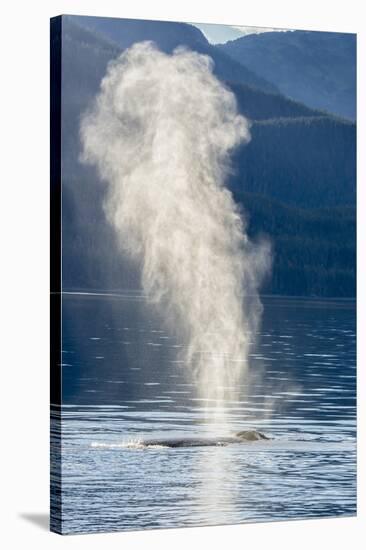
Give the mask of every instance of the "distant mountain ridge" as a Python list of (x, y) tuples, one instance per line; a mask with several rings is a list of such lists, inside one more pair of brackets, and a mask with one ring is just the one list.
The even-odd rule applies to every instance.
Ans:
[[(273, 240), (275, 255), (273, 275), (264, 290), (272, 293), (348, 297), (355, 294), (355, 233), (353, 229), (355, 217), (355, 124), (324, 113), (292, 100), (276, 92), (271, 92), (240, 81), (246, 79), (246, 73), (233, 83), (216, 66), (216, 74), (235, 94), (240, 112), (251, 120), (252, 142), (236, 151), (233, 160), (233, 171), (227, 184), (249, 218), (249, 231), (254, 238), (264, 232)], [(106, 221), (103, 209), (104, 186), (100, 184), (95, 171), (79, 163), (80, 144), (79, 137), (80, 117), (97, 93), (108, 62), (121, 53), (122, 47), (112, 36), (79, 24), (79, 18), (65, 17), (63, 28), (63, 94), (62, 98), (63, 198), (63, 264), (65, 288), (134, 288), (138, 279), (136, 271), (120, 256), (113, 231)], [(174, 33), (163, 32), (160, 45), (158, 33), (155, 37), (158, 47), (171, 48), (192, 36), (193, 42), (184, 44), (191, 49), (198, 43), (202, 54), (201, 35), (183, 25), (182, 34), (177, 39), (178, 28), (173, 23)], [(332, 228), (333, 234), (319, 233), (319, 238), (313, 231), (312, 220), (314, 215), (318, 227)], [(349, 220), (339, 226), (337, 241), (343, 248), (336, 246), (333, 240), (338, 219)], [(120, 33), (129, 44), (134, 36), (121, 33), (125, 22), (118, 19)], [(293, 236), (290, 227), (299, 219), (305, 219), (300, 231), (296, 229)], [(137, 40), (151, 39), (151, 33), (144, 37), (143, 29), (138, 26)], [(332, 216), (331, 209), (335, 209), (333, 226), (326, 221)], [(301, 275), (302, 263), (307, 274)], [(166, 35), (170, 36), (168, 45)], [(239, 62), (235, 67), (241, 69)]]
[(84, 16), (72, 16), (72, 22), (77, 24), (83, 28), (95, 32), (119, 46), (123, 50), (140, 41), (150, 40), (156, 43), (160, 49), (166, 53), (171, 53), (177, 47), (181, 45), (189, 46), (192, 50), (208, 55), (214, 60), (215, 66), (214, 70), (219, 78), (233, 82), (250, 85), (265, 91), (278, 93), (277, 87), (233, 59), (228, 55), (209, 43), (203, 33), (196, 27), (187, 23), (126, 19), (104, 18)]
[(356, 296), (356, 210), (353, 206), (345, 207), (303, 209), (292, 207), (262, 194), (252, 194), (239, 189), (233, 193), (237, 203), (245, 205), (246, 216), (249, 221), (249, 236), (254, 239), (259, 235), (265, 234), (270, 237), (273, 253), (273, 268), (262, 289), (265, 294), (281, 294), (295, 296), (317, 296), (349, 298)]
[(247, 35), (216, 47), (263, 78), (274, 84), (282, 94), (301, 102), (310, 107), (328, 111), (353, 120), (356, 118), (356, 34), (308, 31), (288, 31)]
[(259, 193), (293, 206), (304, 208), (325, 208), (343, 206), (355, 206), (356, 200), (356, 128), (353, 123), (326, 116), (315, 117), (279, 117), (271, 119), (255, 121), (251, 128), (252, 140), (245, 146), (239, 147), (234, 154), (234, 164), (236, 171), (231, 181), (231, 189), (240, 188), (252, 193)]

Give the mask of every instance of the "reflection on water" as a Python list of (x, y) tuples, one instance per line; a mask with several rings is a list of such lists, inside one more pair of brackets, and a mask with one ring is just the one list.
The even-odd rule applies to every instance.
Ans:
[[(162, 448), (145, 449), (139, 444), (144, 438), (189, 437), (222, 432), (224, 427), (206, 421), (210, 403), (197, 397), (193, 383), (177, 352), (182, 345), (152, 312), (147, 312), (140, 294), (126, 293), (122, 295), (63, 295), (63, 351), (62, 464), (63, 532), (91, 532), (146, 528), (203, 525), (298, 518), (353, 515), (356, 511), (356, 412), (355, 307), (348, 303), (266, 299), (262, 329), (251, 358), (251, 381), (242, 380), (235, 390), (233, 399), (225, 404), (225, 414), (233, 432), (245, 429), (257, 429), (271, 436), (273, 440), (231, 445), (226, 447)], [(61, 412), (54, 408), (54, 420)]]
[[(238, 495), (238, 487), (235, 485), (238, 478), (238, 473), (236, 470), (238, 465), (234, 454), (225, 452), (225, 449), (221, 447), (208, 448), (205, 453), (200, 453), (196, 462), (197, 476), (200, 481), (198, 488), (197, 504), (196, 505), (198, 510), (204, 510), (204, 514), (201, 517), (201, 523), (214, 525), (222, 523), (225, 516), (234, 518), (236, 506), (240, 507), (240, 499), (244, 495)], [(196, 513), (193, 509), (192, 514)], [(232, 523), (236, 522), (233, 518)]]

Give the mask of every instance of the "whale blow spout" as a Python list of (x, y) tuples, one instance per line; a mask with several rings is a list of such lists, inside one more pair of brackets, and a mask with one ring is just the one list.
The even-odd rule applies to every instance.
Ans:
[[(264, 240), (251, 241), (247, 231), (248, 223), (227, 184), (232, 170), (231, 161), (234, 150), (250, 141), (250, 121), (239, 113), (236, 97), (228, 87), (215, 77), (212, 58), (179, 46), (171, 55), (161, 52), (151, 41), (134, 44), (109, 64), (98, 95), (83, 116), (81, 122), (82, 161), (96, 168), (100, 178), (105, 184), (104, 208), (108, 221), (112, 226), (123, 257), (128, 258), (139, 268), (145, 300), (161, 314), (166, 326), (183, 344), (177, 359), (183, 361), (196, 388), (198, 396), (211, 404), (216, 421), (222, 424), (226, 421), (225, 402), (235, 400), (235, 389), (241, 380), (248, 380), (250, 351), (257, 333), (262, 311), (259, 287), (270, 266), (270, 244)], [(212, 415), (205, 409), (204, 413), (208, 420)]]

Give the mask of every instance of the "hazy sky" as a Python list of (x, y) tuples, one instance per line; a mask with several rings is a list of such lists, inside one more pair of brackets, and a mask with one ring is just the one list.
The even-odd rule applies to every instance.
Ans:
[(270, 32), (283, 31), (288, 29), (265, 28), (261, 27), (233, 26), (217, 24), (207, 24), (191, 23), (200, 29), (211, 43), (224, 43), (230, 40), (233, 40), (247, 34), (256, 34), (266, 32)]

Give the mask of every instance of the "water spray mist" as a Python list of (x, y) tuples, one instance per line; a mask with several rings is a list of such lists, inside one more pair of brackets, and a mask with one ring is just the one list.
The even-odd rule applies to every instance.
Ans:
[(225, 401), (232, 398), (238, 381), (247, 373), (249, 348), (260, 318), (261, 310), (258, 287), (269, 262), (269, 249), (266, 243), (253, 245), (246, 234), (246, 224), (225, 184), (230, 168), (230, 154), (237, 145), (250, 140), (249, 121), (237, 112), (235, 96), (212, 74), (213, 62), (209, 57), (178, 47), (171, 56), (161, 52), (152, 43), (142, 42), (128, 49), (109, 65), (98, 95), (81, 122), (82, 160), (97, 167), (100, 177), (107, 185), (105, 212), (118, 237), (122, 252), (140, 264), (142, 287), (151, 303), (155, 303), (164, 316), (171, 329), (178, 333), (184, 344), (184, 360), (196, 383), (198, 395), (207, 402), (218, 417)]

